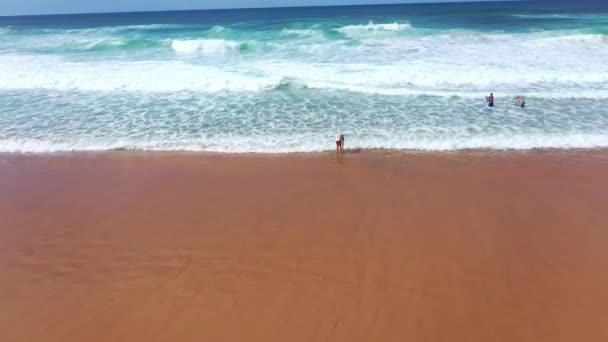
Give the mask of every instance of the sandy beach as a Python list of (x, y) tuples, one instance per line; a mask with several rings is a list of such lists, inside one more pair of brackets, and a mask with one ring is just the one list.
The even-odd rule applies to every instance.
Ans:
[(0, 342), (101, 341), (162, 341), (307, 342), (320, 341), (573, 342), (608, 342), (608, 150), (423, 153), (352, 151), (338, 157), (333, 153), (274, 155), (244, 155), (115, 151), (99, 153), (33, 154), (0, 154)]

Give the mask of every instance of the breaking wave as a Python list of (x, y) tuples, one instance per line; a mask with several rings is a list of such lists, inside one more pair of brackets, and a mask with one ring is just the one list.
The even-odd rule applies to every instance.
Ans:
[(337, 31), (353, 39), (365, 37), (370, 35), (370, 34), (374, 35), (390, 33), (394, 33), (414, 29), (411, 25), (407, 23), (398, 23), (376, 24), (372, 22), (367, 23), (369, 24), (361, 25), (351, 25), (345, 26), (335, 29)]
[[(0, 89), (45, 89), (68, 90), (109, 91), (119, 89), (129, 91), (164, 92), (187, 91), (212, 92), (266, 91), (285, 86), (285, 79), (290, 85), (325, 90), (336, 90), (372, 94), (397, 95), (420, 95), (478, 97), (488, 89), (496, 89), (504, 94), (519, 94), (523, 91), (530, 96), (539, 96), (549, 98), (608, 98), (608, 72), (592, 65), (581, 68), (575, 73), (570, 70), (550, 70), (539, 66), (533, 69), (522, 67), (521, 72), (506, 75), (499, 67), (466, 65), (462, 67), (455, 65), (447, 69), (450, 60), (446, 60), (446, 70), (434, 63), (422, 62), (397, 63), (382, 65), (370, 63), (308, 63), (300, 61), (261, 61), (248, 58), (228, 64), (209, 65), (195, 61), (168, 60), (148, 61), (95, 61), (79, 62), (51, 56), (0, 55)], [(240, 43), (204, 40), (172, 45), (181, 52), (219, 54), (242, 50)]]
[(228, 41), (221, 39), (201, 39), (197, 40), (173, 40), (171, 46), (176, 52), (185, 53), (192, 53), (197, 52), (205, 54), (222, 54), (232, 52), (237, 52), (243, 49), (246, 45), (235, 41)]

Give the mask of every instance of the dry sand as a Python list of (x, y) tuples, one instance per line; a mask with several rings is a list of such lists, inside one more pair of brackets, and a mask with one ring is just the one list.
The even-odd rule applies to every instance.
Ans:
[(608, 150), (427, 154), (380, 152), (267, 156), (121, 152), (48, 155), (0, 155), (0, 342), (87, 341), (220, 341), (253, 342), (373, 341), (608, 342)]

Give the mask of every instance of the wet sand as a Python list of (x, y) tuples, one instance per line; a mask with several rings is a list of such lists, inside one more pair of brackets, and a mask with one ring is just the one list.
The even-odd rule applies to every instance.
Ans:
[(583, 151), (422, 153), (374, 152), (346, 153), (340, 158), (331, 153), (281, 156), (119, 152), (46, 155), (0, 155), (0, 342), (81, 341), (233, 341), (237, 342), (388, 341), (505, 342), (608, 341), (608, 150)]

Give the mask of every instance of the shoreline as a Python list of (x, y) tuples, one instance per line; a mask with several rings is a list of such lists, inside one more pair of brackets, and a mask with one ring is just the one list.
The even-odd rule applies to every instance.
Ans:
[(0, 154), (0, 340), (13, 341), (253, 341), (448, 341), (452, 342), (571, 341), (601, 342), (608, 339), (606, 320), (608, 268), (608, 149), (577, 150), (428, 153), (379, 152), (295, 154), (214, 154), (194, 152), (115, 151), (49, 154)]
[[(139, 149), (117, 148), (118, 149), (98, 150), (80, 150), (60, 151), (38, 152), (24, 152), (20, 151), (14, 152), (4, 152), (0, 151), (0, 157), (13, 156), (71, 156), (94, 155), (121, 154), (131, 154), (135, 155), (140, 154), (178, 155), (221, 156), (232, 156), (237, 157), (244, 156), (259, 157), (282, 156), (316, 156), (333, 154), (338, 155), (334, 148), (321, 151), (266, 152), (241, 152), (178, 150), (151, 150)], [(513, 154), (517, 155), (546, 154), (565, 153), (563, 154), (593, 152), (601, 153), (608, 150), (608, 146), (605, 147), (583, 147), (561, 148), (557, 147), (537, 148), (528, 148), (524, 149), (514, 148), (501, 149), (495, 148), (471, 148), (439, 150), (376, 148), (347, 148), (342, 153), (347, 155), (354, 154), (365, 154), (414, 155), (433, 155), (437, 156), (446, 155), (488, 155)]]

